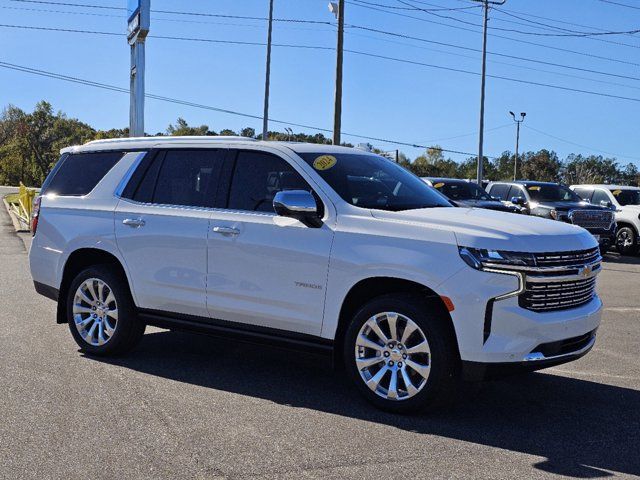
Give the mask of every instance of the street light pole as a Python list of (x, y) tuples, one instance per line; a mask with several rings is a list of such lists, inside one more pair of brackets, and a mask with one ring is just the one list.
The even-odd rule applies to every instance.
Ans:
[(484, 113), (485, 95), (486, 73), (486, 52), (487, 40), (488, 12), (491, 5), (503, 5), (507, 0), (496, 1), (482, 0), (472, 0), (483, 4), (484, 17), (483, 18), (483, 39), (482, 58), (481, 81), (480, 112), (478, 159), (477, 170), (477, 179), (478, 185), (482, 185), (483, 175), (483, 152), (484, 130)]
[(517, 179), (517, 167), (519, 147), (519, 140), (520, 124), (523, 122), (527, 112), (521, 112), (520, 115), (521, 116), (520, 120), (516, 119), (515, 114), (510, 110), (510, 114), (517, 125), (516, 142), (514, 162), (514, 181), (518, 180)]
[(337, 0), (337, 2), (333, 1), (329, 4), (329, 10), (336, 15), (338, 22), (338, 28), (337, 43), (335, 89), (334, 116), (333, 141), (333, 145), (340, 145), (341, 142), (340, 137), (341, 124), (342, 102), (343, 55), (344, 20), (344, 16), (345, 0)]
[(268, 31), (267, 46), (266, 66), (265, 89), (264, 102), (263, 125), (262, 139), (267, 141), (268, 133), (268, 125), (269, 105), (270, 83), (271, 56), (272, 38), (273, 12), (273, 8), (274, 0), (270, 0), (269, 9)]

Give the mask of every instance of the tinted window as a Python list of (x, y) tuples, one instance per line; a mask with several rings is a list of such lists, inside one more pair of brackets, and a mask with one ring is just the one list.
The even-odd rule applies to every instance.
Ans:
[(520, 198), (526, 200), (527, 200), (522, 188), (521, 188), (517, 186), (511, 186), (510, 190), (509, 191), (507, 200), (510, 201), (513, 197)]
[(593, 189), (583, 188), (575, 188), (573, 191), (581, 198), (586, 201), (590, 200), (593, 193)]
[[(169, 150), (164, 157), (157, 176), (157, 180), (153, 194), (153, 203), (161, 204), (203, 207), (210, 207), (214, 205), (220, 172), (224, 158), (224, 152), (216, 150)], [(146, 182), (147, 177), (151, 177), (150, 184), (154, 175), (153, 166), (140, 187), (144, 189), (150, 188)]]
[(143, 162), (135, 173), (137, 174), (139, 169), (143, 173), (140, 181), (131, 198), (138, 202), (149, 203), (152, 201), (160, 167), (162, 164), (162, 154), (160, 154), (151, 162)]
[(244, 151), (238, 153), (229, 195), (228, 209), (275, 213), (273, 207), (273, 200), (277, 192), (284, 190), (303, 190), (312, 191), (307, 182), (285, 161), (277, 156), (262, 152), (254, 152)]
[(325, 153), (321, 151), (312, 153), (304, 152), (298, 153), (347, 203), (363, 208), (395, 211), (434, 207), (450, 207), (451, 205), (442, 195), (419, 178), (402, 167), (387, 159), (378, 155), (355, 153)]
[(492, 185), (490, 192), (489, 192), (491, 196), (498, 198), (501, 200), (507, 200), (507, 193), (509, 189), (509, 185), (501, 184)]
[(474, 183), (470, 182), (435, 182), (433, 186), (447, 197), (453, 200), (491, 200), (491, 198), (487, 192)]
[(536, 184), (527, 186), (528, 193), (532, 199), (537, 202), (541, 201), (554, 202), (564, 201), (575, 202), (579, 202), (583, 200), (567, 187), (561, 185), (549, 184), (534, 185)]
[[(592, 198), (591, 203), (599, 206), (601, 205), (606, 206), (611, 203), (611, 201), (605, 191), (601, 190), (595, 190), (595, 191)], [(602, 202), (606, 202), (604, 204), (600, 203)]]
[(611, 192), (614, 196), (620, 205), (624, 206), (629, 205), (640, 205), (640, 190), (622, 189), (616, 189)]
[(121, 152), (103, 152), (101, 153), (89, 153), (73, 154), (61, 159), (60, 167), (55, 166), (50, 181), (48, 178), (43, 189), (43, 193), (47, 193), (68, 196), (76, 196), (85, 195), (92, 191), (97, 184), (120, 159), (124, 154)]

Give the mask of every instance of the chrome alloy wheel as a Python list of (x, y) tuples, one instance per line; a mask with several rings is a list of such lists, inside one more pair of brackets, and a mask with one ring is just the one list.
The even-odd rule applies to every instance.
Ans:
[(101, 346), (107, 343), (114, 335), (118, 319), (118, 309), (116, 300), (112, 290), (104, 281), (96, 278), (89, 278), (81, 283), (74, 296), (73, 313), (73, 319), (76, 328), (82, 338), (89, 344), (95, 346)]
[(431, 352), (428, 341), (419, 326), (409, 318), (401, 314), (393, 312), (384, 312), (371, 317), (364, 323), (357, 336), (355, 348), (355, 363), (362, 379), (371, 390), (384, 399), (398, 401), (412, 398), (426, 385), (431, 369)]
[(623, 229), (618, 233), (617, 240), (617, 244), (619, 247), (626, 248), (631, 247), (633, 244), (634, 240), (631, 233), (630, 233), (628, 229)]

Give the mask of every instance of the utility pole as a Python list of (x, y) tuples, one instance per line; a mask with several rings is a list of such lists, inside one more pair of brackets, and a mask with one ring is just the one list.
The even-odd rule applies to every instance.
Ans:
[(514, 181), (518, 180), (517, 179), (517, 165), (518, 159), (519, 143), (519, 139), (520, 125), (524, 120), (527, 112), (521, 112), (520, 115), (521, 116), (520, 120), (516, 119), (515, 115), (512, 111), (508, 111), (517, 125), (516, 142), (514, 162)]
[(486, 73), (486, 52), (487, 40), (488, 14), (490, 5), (502, 5), (507, 1), (472, 0), (474, 1), (482, 3), (484, 12), (483, 29), (482, 67), (481, 72), (481, 86), (480, 109), (479, 143), (478, 152), (477, 177), (478, 185), (482, 186), (483, 174), (483, 152), (484, 130), (484, 111), (485, 95)]
[(345, 0), (332, 1), (329, 5), (329, 10), (336, 15), (338, 22), (337, 49), (336, 64), (334, 116), (333, 145), (340, 145), (341, 141), (340, 137), (341, 125), (342, 101), (343, 58), (344, 17)]
[(274, 0), (269, 0), (269, 13), (268, 28), (267, 47), (266, 66), (265, 89), (264, 103), (263, 126), (262, 139), (267, 141), (268, 133), (269, 98), (270, 84), (271, 51), (272, 41), (273, 11)]
[(128, 42), (130, 46), (131, 54), (130, 83), (130, 110), (129, 137), (139, 137), (144, 136), (144, 111), (145, 89), (145, 41), (149, 32), (150, 24), (150, 0), (132, 0), (128, 2)]

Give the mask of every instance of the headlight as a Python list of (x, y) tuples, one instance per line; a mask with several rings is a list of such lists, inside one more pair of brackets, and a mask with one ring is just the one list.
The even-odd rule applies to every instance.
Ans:
[(533, 254), (498, 250), (480, 249), (465, 247), (459, 247), (459, 253), (462, 259), (472, 268), (480, 270), (503, 265), (506, 266), (535, 266), (535, 260)]

